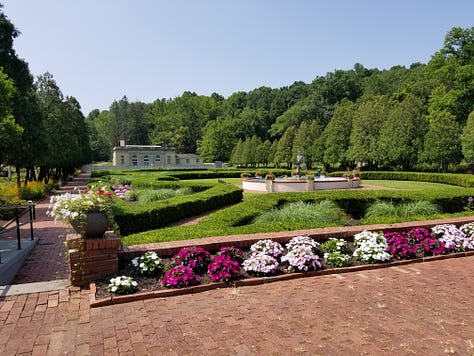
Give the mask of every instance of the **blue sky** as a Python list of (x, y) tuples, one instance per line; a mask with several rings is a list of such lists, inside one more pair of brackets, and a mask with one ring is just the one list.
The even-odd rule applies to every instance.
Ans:
[(470, 0), (268, 0), (242, 0), (236, 1), (214, 0), (83, 0), (79, 1), (65, 0), (0, 0), (4, 6), (3, 11), (21, 32), (14, 45), (18, 55), (28, 62), (32, 73), (36, 76), (48, 71), (52, 73), (64, 95), (74, 96), (80, 103), (85, 116), (94, 108), (103, 110), (125, 95), (132, 101), (151, 102), (158, 98), (173, 98), (188, 90), (204, 96), (216, 92), (226, 97), (237, 91), (249, 91), (261, 86), (276, 88), (298, 81), (310, 82), (315, 78), (337, 69), (351, 69), (356, 62), (368, 68), (386, 69), (396, 65), (408, 66), (415, 62), (427, 63), (433, 54), (442, 47), (445, 34), (453, 27), (474, 27), (474, 1)]

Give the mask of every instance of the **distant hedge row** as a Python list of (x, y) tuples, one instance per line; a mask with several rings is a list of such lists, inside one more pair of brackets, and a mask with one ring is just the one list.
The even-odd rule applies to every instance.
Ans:
[[(428, 182), (454, 185), (464, 187), (474, 187), (474, 175), (465, 174), (443, 173), (412, 172), (387, 171), (360, 171), (360, 179), (375, 180), (389, 180), (412, 181)], [(332, 172), (330, 176), (340, 176), (345, 172)]]

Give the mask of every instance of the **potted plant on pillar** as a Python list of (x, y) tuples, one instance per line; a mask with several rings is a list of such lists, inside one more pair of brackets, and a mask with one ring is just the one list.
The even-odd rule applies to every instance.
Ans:
[(78, 234), (85, 238), (90, 238), (103, 237), (109, 225), (109, 218), (111, 217), (110, 208), (113, 198), (113, 194), (102, 187), (91, 186), (90, 188), (83, 191), (77, 190), (74, 192), (51, 197), (50, 202), (51, 203), (47, 214), (57, 220), (68, 222)]

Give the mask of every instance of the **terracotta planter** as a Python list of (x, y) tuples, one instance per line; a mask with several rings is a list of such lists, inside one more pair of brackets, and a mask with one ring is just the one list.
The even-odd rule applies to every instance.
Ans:
[(108, 222), (106, 214), (103, 212), (98, 212), (96, 211), (87, 213), (85, 219), (79, 219), (70, 222), (74, 230), (80, 235), (85, 238), (96, 238), (103, 237), (106, 231), (108, 226)]

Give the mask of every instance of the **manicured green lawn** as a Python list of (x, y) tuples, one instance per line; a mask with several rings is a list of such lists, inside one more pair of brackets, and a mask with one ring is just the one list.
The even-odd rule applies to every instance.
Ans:
[[(423, 190), (427, 189), (429, 190), (433, 189), (434, 190), (442, 188), (447, 189), (457, 190), (460, 188), (455, 186), (444, 184), (426, 182), (406, 181), (400, 181), (378, 180), (362, 180), (362, 185), (378, 186), (391, 189), (412, 190)], [(241, 186), (242, 182), (242, 178), (224, 178), (220, 181), (225, 181), (226, 183), (233, 184), (237, 186)], [(219, 179), (201, 179), (200, 182), (206, 182), (217, 183)]]
[(455, 191), (460, 189), (459, 187), (451, 185), (436, 183), (425, 182), (407, 181), (378, 180), (362, 180), (362, 185), (378, 186), (391, 189), (410, 190), (431, 190), (446, 189)]

